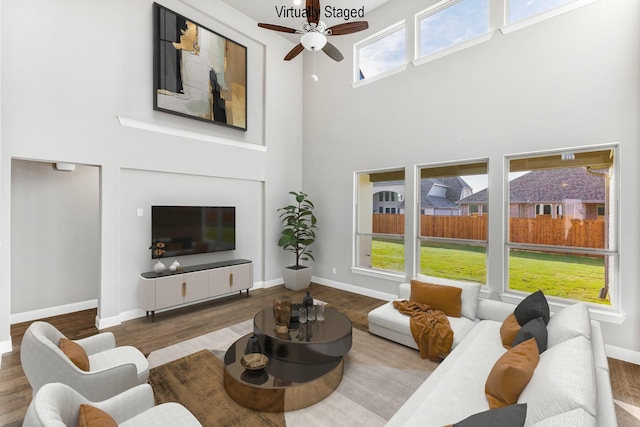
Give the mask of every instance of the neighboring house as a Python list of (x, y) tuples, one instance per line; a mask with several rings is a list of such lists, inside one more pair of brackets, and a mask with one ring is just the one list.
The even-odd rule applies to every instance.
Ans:
[[(457, 201), (472, 194), (472, 189), (461, 177), (447, 177), (445, 178), (426, 178), (421, 180), (421, 198), (420, 202), (421, 214), (426, 215), (461, 215), (461, 210)], [(404, 181), (387, 181), (385, 182), (375, 182), (373, 188), (373, 213), (405, 213), (404, 194)]]
[[(563, 168), (531, 171), (511, 181), (509, 186), (510, 194), (510, 217), (517, 218), (533, 218), (543, 216), (554, 218), (581, 219), (596, 219), (604, 214), (605, 196), (606, 188), (604, 176), (596, 172), (591, 174), (584, 168)], [(476, 212), (482, 213), (487, 204), (487, 190), (485, 189), (459, 201), (464, 216)]]

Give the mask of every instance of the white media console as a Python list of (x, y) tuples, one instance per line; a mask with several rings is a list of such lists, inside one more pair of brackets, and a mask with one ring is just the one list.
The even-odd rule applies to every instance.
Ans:
[(153, 271), (142, 273), (139, 280), (139, 290), (141, 307), (146, 311), (147, 318), (150, 314), (155, 321), (155, 311), (170, 308), (175, 308), (198, 301), (204, 300), (238, 291), (240, 295), (245, 289), (248, 297), (249, 290), (253, 285), (253, 265), (250, 260), (240, 259), (184, 267), (181, 271), (157, 273)]

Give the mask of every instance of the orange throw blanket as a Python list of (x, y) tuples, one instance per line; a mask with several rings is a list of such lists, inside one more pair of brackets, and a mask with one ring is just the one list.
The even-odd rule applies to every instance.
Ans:
[(401, 313), (410, 315), (410, 325), (412, 334), (414, 339), (418, 345), (420, 352), (420, 357), (423, 359), (427, 358), (433, 361), (439, 361), (445, 357), (450, 352), (453, 341), (453, 333), (448, 318), (442, 311), (436, 310), (432, 310), (429, 305), (424, 304), (413, 301), (403, 300), (393, 302), (393, 306)]

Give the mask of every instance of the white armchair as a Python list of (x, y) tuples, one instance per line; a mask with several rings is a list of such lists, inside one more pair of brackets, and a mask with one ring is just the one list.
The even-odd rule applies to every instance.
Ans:
[(78, 426), (78, 420), (79, 408), (81, 404), (88, 404), (105, 412), (113, 418), (119, 426), (129, 426), (144, 427), (148, 426), (179, 427), (201, 426), (197, 419), (183, 406), (174, 402), (166, 403), (154, 406), (154, 396), (151, 386), (147, 384), (137, 386), (104, 401), (94, 402), (90, 401), (68, 386), (60, 383), (52, 383), (42, 386), (35, 396), (28, 409), (24, 420), (23, 427)]
[(22, 367), (35, 395), (44, 384), (56, 382), (67, 384), (89, 400), (99, 401), (109, 398), (137, 385), (146, 383), (149, 375), (149, 366), (147, 360), (139, 350), (131, 346), (116, 347), (114, 334), (108, 332), (102, 333), (82, 339), (73, 341), (81, 346), (88, 355), (89, 363), (89, 370), (85, 371), (78, 368), (59, 348), (60, 339), (66, 337), (53, 326), (45, 322), (33, 322), (23, 336), (20, 353)]

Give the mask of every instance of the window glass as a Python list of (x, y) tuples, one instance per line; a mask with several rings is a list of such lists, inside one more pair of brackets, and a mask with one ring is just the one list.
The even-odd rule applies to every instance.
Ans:
[(509, 9), (508, 18), (508, 23), (514, 23), (542, 13), (572, 2), (576, 0), (534, 0), (536, 1), (528, 0), (507, 0)]
[(546, 295), (602, 304), (610, 304), (609, 290), (615, 273), (616, 249), (615, 241), (616, 229), (614, 195), (615, 170), (613, 148), (604, 150), (577, 152), (513, 159), (509, 160), (509, 225), (508, 242), (509, 250), (508, 285), (511, 290), (531, 292), (541, 289)]
[(462, 0), (448, 3), (428, 9), (423, 14), (418, 16), (419, 34), (419, 56), (423, 57), (462, 43), (487, 33), (489, 29), (489, 5), (487, 0)]
[(355, 266), (367, 269), (398, 273), (404, 273), (405, 269), (404, 226), (404, 200), (405, 188), (404, 169), (384, 172), (357, 173), (356, 219)]
[(487, 242), (488, 211), (486, 207), (488, 202), (487, 173), (487, 163), (476, 163), (420, 168), (420, 213), (419, 217), (420, 263), (419, 273), (420, 275), (486, 284)]
[(356, 44), (357, 72), (356, 80), (362, 80), (396, 68), (406, 63), (406, 32), (404, 22), (384, 31), (360, 43)]

